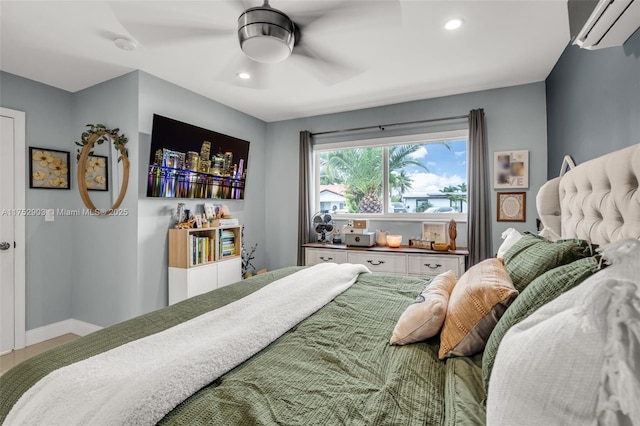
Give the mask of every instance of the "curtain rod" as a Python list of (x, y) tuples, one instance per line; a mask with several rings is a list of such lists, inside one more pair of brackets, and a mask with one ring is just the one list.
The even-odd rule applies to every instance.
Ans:
[(389, 127), (407, 125), (414, 124), (418, 124), (432, 122), (443, 121), (466, 118), (470, 116), (467, 114), (463, 115), (439, 118), (422, 120), (407, 122), (394, 123), (379, 125), (369, 126), (354, 128), (337, 130), (325, 131), (321, 132), (311, 133), (311, 136), (325, 135), (328, 134), (342, 133), (377, 128), (382, 131)]

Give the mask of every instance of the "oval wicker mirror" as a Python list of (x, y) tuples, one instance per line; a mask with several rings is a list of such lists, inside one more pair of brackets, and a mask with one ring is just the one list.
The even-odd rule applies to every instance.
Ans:
[(91, 199), (88, 192), (85, 178), (88, 158), (96, 142), (103, 138), (107, 138), (112, 139), (112, 132), (107, 130), (98, 130), (83, 134), (83, 144), (76, 143), (83, 146), (80, 152), (78, 162), (77, 176), (79, 191), (82, 199), (86, 207), (92, 210), (93, 213), (101, 215), (108, 215), (118, 208), (123, 200), (127, 190), (129, 174), (129, 167), (130, 165), (127, 154), (126, 149), (119, 149), (121, 153), (121, 159), (123, 166), (123, 170), (122, 181), (118, 197), (110, 209), (98, 209)]

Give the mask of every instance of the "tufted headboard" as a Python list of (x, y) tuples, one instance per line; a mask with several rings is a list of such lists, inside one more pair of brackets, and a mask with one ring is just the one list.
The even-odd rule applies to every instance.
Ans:
[(578, 238), (590, 240), (594, 244), (602, 245), (625, 238), (640, 238), (640, 143), (580, 164), (562, 176), (551, 180), (541, 187), (536, 198), (538, 212), (543, 225), (563, 238)]

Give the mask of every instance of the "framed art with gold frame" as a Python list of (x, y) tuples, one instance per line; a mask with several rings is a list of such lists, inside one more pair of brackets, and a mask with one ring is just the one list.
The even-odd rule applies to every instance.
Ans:
[(526, 222), (526, 192), (497, 192), (497, 221), (510, 222)]

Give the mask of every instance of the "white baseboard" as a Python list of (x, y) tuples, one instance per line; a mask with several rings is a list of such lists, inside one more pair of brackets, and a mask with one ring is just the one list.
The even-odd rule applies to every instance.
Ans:
[(81, 336), (89, 334), (102, 328), (102, 327), (75, 319), (64, 320), (26, 331), (26, 344), (27, 346), (39, 343), (66, 334), (72, 333)]

